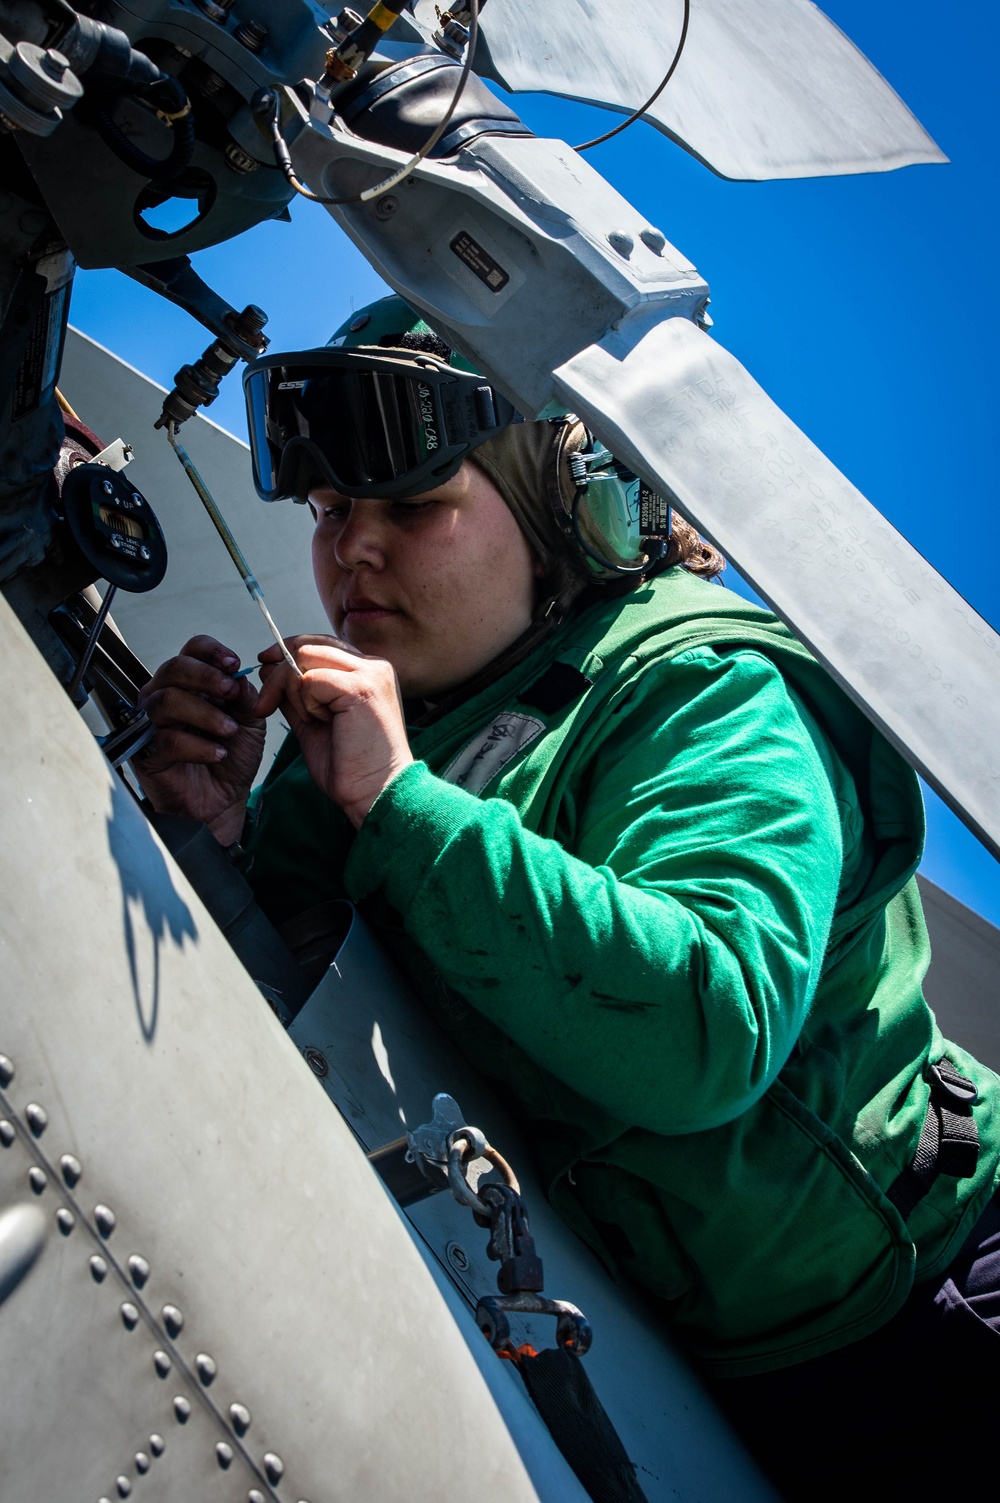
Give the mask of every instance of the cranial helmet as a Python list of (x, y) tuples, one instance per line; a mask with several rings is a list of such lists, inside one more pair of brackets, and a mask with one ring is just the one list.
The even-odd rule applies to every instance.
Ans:
[(255, 485), (263, 500), (305, 499), (311, 488), (327, 486), (347, 496), (406, 497), (434, 489), (455, 474), (467, 456), (496, 484), (536, 553), (549, 570), (569, 562), (578, 582), (609, 582), (643, 574), (664, 550), (669, 534), (669, 507), (624, 466), (571, 414), (538, 422), (526, 421), (509, 400), (452, 349), (399, 297), (386, 297), (351, 315), (325, 347), (300, 352), (268, 354), (252, 364), (244, 377)]

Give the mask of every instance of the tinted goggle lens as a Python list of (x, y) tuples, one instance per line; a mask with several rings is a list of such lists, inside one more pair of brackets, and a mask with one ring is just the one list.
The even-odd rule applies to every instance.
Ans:
[(501, 429), (514, 413), (481, 379), (457, 372), (384, 366), (369, 368), (294, 362), (252, 368), (245, 379), (255, 484), (266, 500), (289, 495), (304, 496), (312, 485), (329, 484), (342, 491), (399, 494), (431, 488), (457, 470), (466, 451)]

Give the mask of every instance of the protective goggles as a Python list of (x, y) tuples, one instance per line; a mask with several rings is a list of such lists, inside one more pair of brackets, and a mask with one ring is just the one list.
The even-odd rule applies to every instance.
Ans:
[(409, 351), (324, 349), (268, 355), (252, 363), (244, 377), (255, 488), (263, 500), (305, 499), (311, 489), (327, 486), (346, 496), (406, 497), (433, 489), (456, 473), (465, 455), (520, 417), (513, 406), (481, 377), (455, 368), (432, 355)]

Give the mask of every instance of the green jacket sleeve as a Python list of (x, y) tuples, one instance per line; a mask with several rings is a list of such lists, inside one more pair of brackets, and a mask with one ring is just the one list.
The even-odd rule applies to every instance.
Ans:
[(526, 828), (519, 810), (502, 797), (478, 798), (435, 777), (421, 762), (405, 770), (380, 796), (358, 834), (345, 875), (355, 899), (379, 889), (402, 915), (407, 929), (450, 986), (515, 1040), (536, 1062), (621, 1121), (671, 1135), (697, 1131), (737, 1117), (766, 1090), (794, 1046), (818, 978), (841, 873), (841, 830), (826, 744), (796, 706), (775, 666), (757, 653), (697, 648), (670, 662), (648, 666), (612, 717), (598, 751), (578, 771), (566, 796), (571, 850)]

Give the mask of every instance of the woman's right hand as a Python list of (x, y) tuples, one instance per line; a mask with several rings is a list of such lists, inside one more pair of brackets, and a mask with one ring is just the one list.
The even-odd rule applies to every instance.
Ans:
[(160, 666), (139, 694), (139, 704), (156, 728), (155, 741), (132, 763), (143, 790), (157, 812), (184, 815), (203, 820), (224, 847), (238, 840), (243, 828), (247, 800), (262, 758), (266, 722), (255, 714), (258, 692), (246, 679), (232, 677), (241, 664), (236, 654), (209, 635), (190, 638), (177, 655)]

